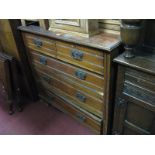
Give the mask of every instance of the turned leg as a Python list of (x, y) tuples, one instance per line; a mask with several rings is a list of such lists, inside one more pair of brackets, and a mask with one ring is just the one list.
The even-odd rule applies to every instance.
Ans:
[(9, 103), (9, 113), (10, 115), (14, 114), (14, 108), (13, 110), (14, 105), (13, 107), (13, 102), (12, 101), (8, 101)]

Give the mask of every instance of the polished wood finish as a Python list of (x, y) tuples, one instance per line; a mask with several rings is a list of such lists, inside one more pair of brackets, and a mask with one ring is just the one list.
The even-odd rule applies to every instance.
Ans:
[(44, 37), (37, 36), (36, 38), (36, 36), (31, 34), (28, 34), (23, 37), (24, 39), (24, 41), (26, 45), (26, 47), (27, 47), (33, 50), (35, 50), (41, 53), (48, 55), (52, 57), (56, 57), (56, 41), (48, 39)]
[[(104, 61), (104, 53), (103, 53), (100, 51), (98, 51), (87, 48), (80, 46), (79, 46), (72, 44), (69, 45), (65, 43), (61, 42), (57, 42), (57, 58), (63, 61), (68, 62), (77, 66), (88, 69), (89, 70), (100, 74), (103, 75)], [(77, 52), (75, 51), (82, 53), (82, 56), (80, 60), (75, 57), (71, 54), (75, 52)]]
[[(48, 89), (49, 91), (56, 92), (54, 93), (59, 95), (57, 96), (63, 97), (65, 97), (64, 96), (70, 100), (71, 100), (76, 104), (80, 106), (82, 108), (100, 117), (102, 117), (103, 103), (103, 101), (95, 98), (92, 96), (91, 96), (85, 92), (78, 89), (72, 84), (68, 85), (64, 80), (63, 82), (52, 77), (50, 77), (46, 74), (39, 71), (37, 71), (37, 78), (39, 77), (41, 82), (44, 87), (44, 89)], [(77, 95), (78, 94), (82, 94), (80, 95), (84, 96), (84, 99), (79, 98)]]
[(67, 103), (65, 99), (62, 99), (58, 96), (46, 90), (47, 91), (42, 91), (45, 90), (41, 88), (40, 91), (40, 95), (41, 99), (42, 99), (51, 105), (52, 105), (64, 112), (68, 114), (74, 118), (81, 123), (87, 126), (93, 130), (96, 134), (101, 134), (102, 132), (102, 119), (99, 118), (86, 111), (71, 103), (69, 100)]
[[(55, 77), (57, 74), (57, 78), (65, 77), (63, 76), (67, 77), (66, 80), (66, 81), (70, 82), (73, 81), (79, 84), (83, 84), (84, 85), (92, 90), (94, 89), (95, 90), (93, 94), (96, 96), (100, 96), (101, 99), (103, 95), (102, 94), (104, 87), (104, 79), (101, 75), (97, 75), (91, 72), (77, 67), (63, 62), (57, 60), (44, 55), (42, 55), (34, 51), (31, 51), (30, 49), (30, 56), (29, 56), (34, 66), (40, 70), (41, 70), (51, 76), (55, 74)], [(79, 75), (78, 77), (76, 74), (76, 72), (80, 71), (84, 73), (85, 75), (85, 77), (81, 79)], [(43, 56), (46, 60), (46, 64), (41, 63), (40, 60)]]
[(81, 45), (93, 48), (93, 49), (102, 50), (107, 53), (109, 53), (111, 52), (120, 45), (121, 42), (120, 37), (121, 36), (107, 33), (103, 33), (96, 35), (95, 35), (90, 38), (85, 38), (78, 36), (73, 36), (67, 35), (64, 33), (56, 33), (47, 31), (39, 27), (35, 26), (31, 26), (23, 27), (25, 26), (20, 26), (18, 29), (24, 32), (29, 32), (27, 33), (35, 34), (39, 37), (40, 36), (52, 39), (60, 40), (66, 42), (70, 43), (74, 43), (78, 45)]
[(133, 134), (131, 135), (140, 134), (155, 134), (155, 63), (154, 61), (155, 55), (153, 52), (147, 51), (143, 51), (142, 53), (142, 49), (139, 51), (135, 52), (135, 58), (129, 59), (125, 59), (123, 55), (123, 54), (113, 60), (118, 63), (119, 63), (117, 78), (116, 101), (115, 99), (115, 110), (113, 130), (113, 134)]
[[(89, 119), (94, 118), (95, 124), (99, 124), (98, 125), (97, 129), (94, 125), (90, 125), (86, 120), (86, 124), (94, 130), (101, 134), (106, 134), (110, 133), (111, 115), (112, 106), (113, 100), (113, 94), (115, 74), (115, 70), (112, 61), (112, 59), (118, 55), (120, 41), (118, 36), (113, 35), (109, 34), (103, 34), (95, 36), (89, 38), (77, 37), (68, 37), (64, 34), (58, 35), (57, 33), (46, 31), (38, 27), (32, 26), (27, 27), (18, 27), (22, 32), (23, 37), (30, 63), (32, 67), (34, 76), (36, 78), (39, 94), (42, 94), (42, 92), (47, 92), (52, 93), (65, 103), (60, 104), (60, 109), (64, 109), (73, 116), (77, 118), (76, 113), (69, 109), (74, 109), (75, 107), (80, 111), (82, 111), (83, 115), (88, 115)], [(30, 44), (34, 44), (34, 39), (38, 39), (40, 41), (34, 46), (30, 46)], [(47, 49), (52, 50), (48, 54)], [(32, 39), (27, 39), (31, 36)]]

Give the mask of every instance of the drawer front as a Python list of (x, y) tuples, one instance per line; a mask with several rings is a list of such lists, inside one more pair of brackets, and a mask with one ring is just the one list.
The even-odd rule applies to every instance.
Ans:
[(66, 102), (58, 97), (52, 93), (48, 91), (46, 91), (42, 92), (42, 88), (40, 92), (40, 97), (44, 100), (50, 104), (51, 104), (64, 112), (70, 115), (83, 124), (89, 127), (98, 134), (101, 134), (102, 124), (102, 119), (99, 118), (94, 116), (86, 111), (83, 110), (71, 103)]
[(58, 41), (56, 42), (57, 48), (57, 58), (69, 63), (79, 66), (83, 68), (85, 68), (96, 73), (103, 75), (104, 71), (104, 53), (102, 52), (87, 48), (72, 44), (65, 43), (63, 42)]
[[(80, 69), (71, 65), (66, 64), (54, 59), (40, 55), (34, 52), (33, 52), (31, 56), (34, 63), (33, 64), (35, 68), (40, 70), (45, 73), (46, 73), (51, 76), (52, 76), (61, 81), (61, 80), (67, 83), (68, 84), (74, 85), (76, 88), (89, 94), (95, 97), (96, 98), (103, 100), (104, 94), (103, 95), (104, 83), (104, 78), (101, 76), (99, 76), (85, 70)], [(40, 61), (42, 57), (45, 59), (46, 63), (44, 63), (40, 62)]]
[(151, 75), (138, 71), (130, 69), (126, 69), (125, 73), (124, 82), (124, 86), (123, 93), (127, 94), (128, 95), (132, 96), (138, 99), (139, 100), (143, 101), (147, 103), (147, 102), (155, 106), (155, 77)]
[(28, 34), (24, 33), (23, 38), (24, 38), (25, 46), (29, 48), (30, 49), (35, 50), (41, 53), (48, 55), (52, 57), (56, 57), (56, 44), (54, 40), (38, 36), (32, 34)]
[(43, 88), (55, 93), (56, 94), (58, 94), (58, 96), (67, 98), (67, 99), (72, 101), (77, 105), (86, 110), (87, 110), (92, 113), (95, 114), (100, 117), (103, 117), (102, 114), (104, 106), (103, 101), (97, 99), (91, 96), (90, 96), (84, 92), (83, 92), (79, 90), (73, 86), (67, 84), (52, 77), (50, 77), (46, 74), (39, 71), (36, 71), (36, 77), (40, 79), (40, 82)]

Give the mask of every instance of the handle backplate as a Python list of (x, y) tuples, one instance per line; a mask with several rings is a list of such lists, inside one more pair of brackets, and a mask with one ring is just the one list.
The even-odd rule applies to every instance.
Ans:
[(76, 70), (75, 72), (75, 76), (80, 79), (83, 80), (87, 79), (86, 78), (86, 73), (84, 71), (80, 70)]
[(42, 45), (43, 44), (41, 40), (36, 38), (35, 37), (34, 41), (33, 41), (36, 46), (40, 48)]
[(79, 122), (85, 122), (86, 118), (86, 117), (79, 113), (76, 113), (77, 118), (81, 121)]
[(46, 57), (42, 56), (41, 56), (39, 61), (41, 62), (39, 63), (46, 65), (47, 64), (47, 60)]
[(76, 60), (82, 61), (83, 59), (84, 53), (81, 51), (76, 49), (72, 49), (71, 52), (71, 56)]
[(82, 102), (85, 102), (86, 100), (86, 96), (85, 96), (82, 94), (78, 92), (76, 94), (76, 98)]

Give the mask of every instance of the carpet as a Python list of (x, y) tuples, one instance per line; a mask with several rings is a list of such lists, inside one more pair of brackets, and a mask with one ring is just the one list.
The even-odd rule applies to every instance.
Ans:
[(94, 133), (88, 128), (84, 126), (66, 114), (60, 111), (53, 107), (48, 107), (43, 101), (39, 101), (34, 103), (30, 103), (26, 104), (26, 105), (23, 112), (20, 112), (16, 111), (13, 115), (9, 115), (7, 107), (2, 95), (0, 94), (0, 135), (93, 135)]

